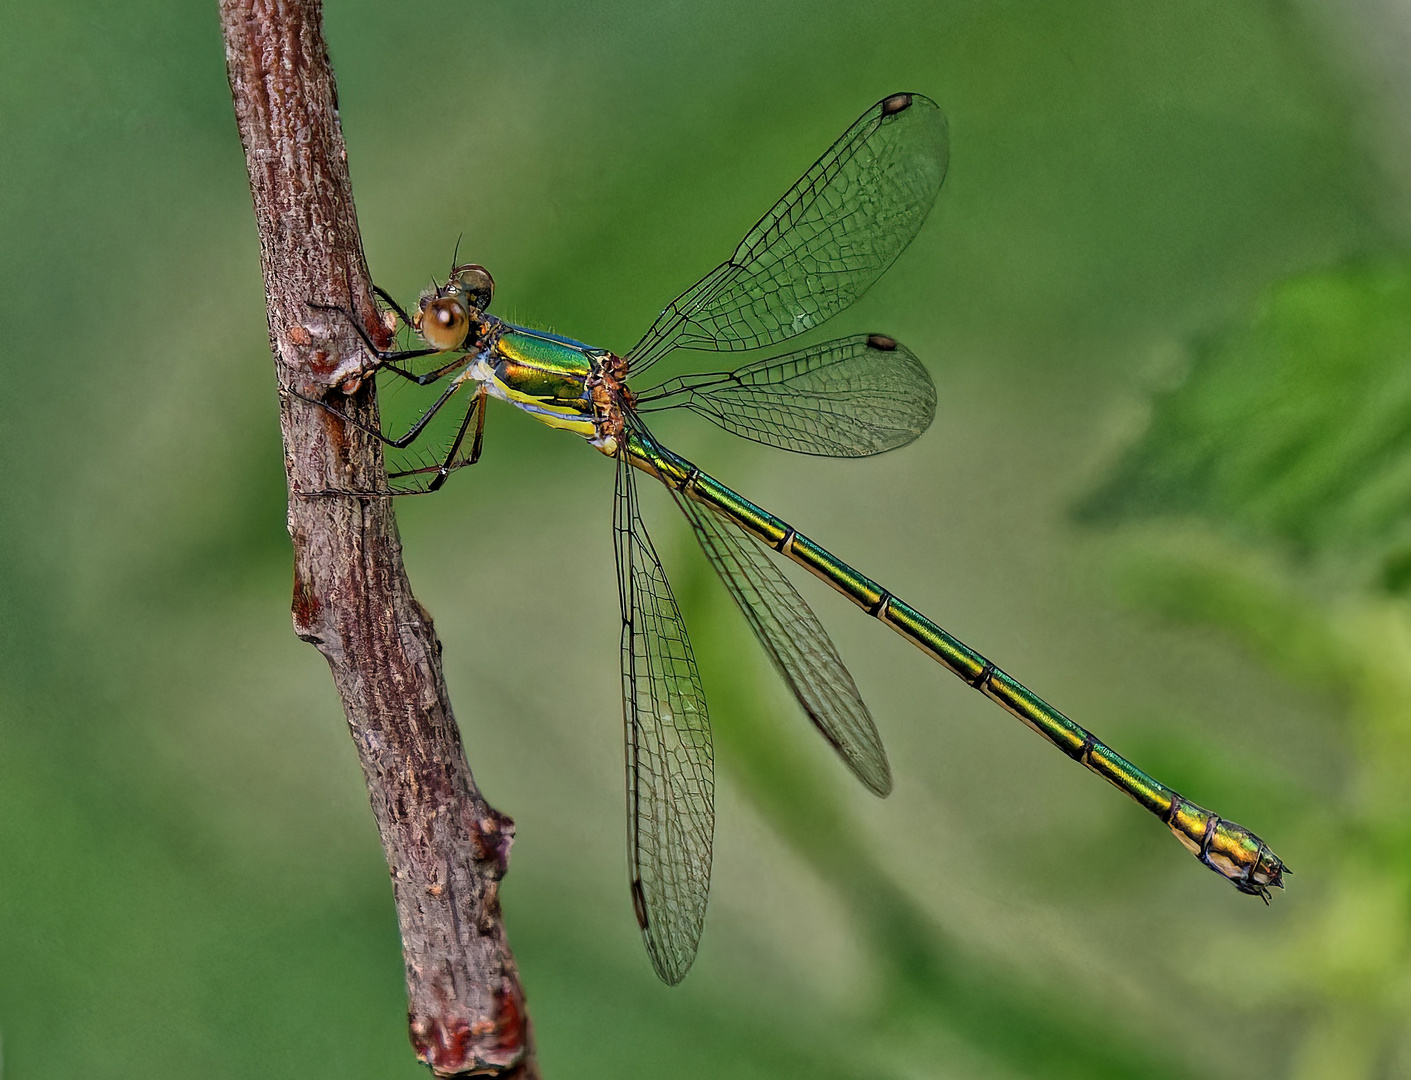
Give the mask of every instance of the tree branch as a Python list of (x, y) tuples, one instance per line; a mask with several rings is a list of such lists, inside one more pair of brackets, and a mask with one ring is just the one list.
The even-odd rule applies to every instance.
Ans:
[[(281, 420), (290, 497), (288, 525), (294, 548), (293, 626), (329, 663), (363, 770), (393, 885), (406, 965), (410, 1035), (417, 1054), (439, 1077), (469, 1073), (537, 1078), (524, 997), (500, 917), (498, 886), (507, 866), (513, 823), (484, 802), (466, 762), (441, 671), (439, 640), (406, 580), (391, 499), (319, 498), (296, 494), (333, 488), (386, 490), (381, 450), (374, 440), (293, 396), (282, 393)], [(368, 357), (348, 319), (310, 308), (311, 300), (357, 312), (374, 334), (387, 335), (378, 318), (359, 235), (318, 0), (220, 0), (228, 73), (259, 229), (270, 341), (280, 387), (318, 396), (344, 388), (338, 407), (374, 426), (378, 419), (371, 380), (357, 389)]]

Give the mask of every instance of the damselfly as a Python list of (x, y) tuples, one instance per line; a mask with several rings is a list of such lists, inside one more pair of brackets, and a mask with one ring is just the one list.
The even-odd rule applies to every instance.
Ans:
[[(856, 458), (888, 451), (915, 440), (933, 420), (937, 395), (925, 367), (900, 343), (880, 333), (844, 337), (727, 371), (684, 376), (641, 391), (630, 384), (673, 349), (732, 351), (765, 348), (816, 327), (860, 297), (916, 235), (939, 193), (948, 165), (947, 123), (936, 103), (916, 93), (883, 98), (856, 121), (743, 238), (732, 256), (671, 303), (637, 344), (621, 356), (576, 341), (510, 324), (487, 313), (493, 294), (492, 276), (477, 264), (455, 265), (446, 284), (427, 290), (412, 315), (378, 291), (426, 347), (382, 352), (359, 326), (378, 370), (423, 385), (446, 383), (437, 401), (398, 439), (364, 427), (390, 446), (407, 447), (456, 396), (471, 398), (437, 462), (389, 474), (398, 493), (430, 491), (480, 455), (487, 400), (498, 397), (548, 425), (578, 434), (616, 462), (614, 532), (622, 626), (621, 665), (627, 749), (628, 835), (633, 907), (655, 970), (669, 984), (682, 980), (696, 954), (707, 902), (714, 820), (712, 745), (704, 694), (682, 616), (638, 509), (636, 469), (664, 483), (758, 638), (811, 720), (860, 780), (877, 795), (887, 795), (893, 780), (880, 737), (850, 675), (816, 616), (766, 552), (767, 548), (802, 566), (1161, 819), (1190, 852), (1245, 893), (1267, 898), (1287, 869), (1258, 837), (1154, 780), (934, 622), (776, 516), (747, 500), (656, 440), (642, 417), (654, 411), (686, 408), (747, 439), (805, 454)], [(439, 359), (421, 374), (404, 365), (427, 355)], [(316, 402), (351, 423), (358, 423), (327, 402)]]

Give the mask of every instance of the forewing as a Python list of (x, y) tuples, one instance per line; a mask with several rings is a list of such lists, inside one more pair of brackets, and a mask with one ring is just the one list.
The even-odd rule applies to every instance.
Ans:
[(807, 715), (855, 775), (875, 793), (883, 797), (891, 791), (892, 777), (880, 736), (852, 678), (814, 612), (755, 541), (692, 500), (677, 493), (676, 500), (686, 514), (703, 549)]
[(678, 378), (640, 395), (638, 409), (644, 412), (688, 408), (735, 435), (795, 452), (836, 457), (863, 457), (884, 452), (911, 442), (928, 428), (935, 416), (936, 390), (927, 370), (907, 348), (882, 335), (860, 335), (828, 342), (731, 371)]
[(623, 627), (621, 653), (626, 742), (630, 866), (634, 907), (652, 963), (663, 982), (679, 984), (693, 962), (702, 930), (709, 889), (713, 828), (713, 755), (705, 699), (685, 626), (666, 577), (641, 520), (632, 468), (620, 457), (615, 498), (614, 532)]
[(859, 298), (915, 236), (936, 198), (948, 165), (948, 135), (945, 117), (933, 100), (917, 94), (895, 94), (876, 104), (854, 123), (747, 234), (731, 257), (671, 303), (627, 356), (630, 371), (639, 372), (676, 347), (734, 351), (767, 346), (815, 327)]

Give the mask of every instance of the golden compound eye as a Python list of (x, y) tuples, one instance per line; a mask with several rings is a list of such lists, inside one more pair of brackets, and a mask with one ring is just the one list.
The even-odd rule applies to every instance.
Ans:
[(469, 320), (467, 312), (459, 300), (453, 297), (441, 297), (430, 301), (422, 308), (419, 329), (421, 334), (428, 344), (439, 350), (450, 350), (459, 348), (464, 342), (469, 330)]

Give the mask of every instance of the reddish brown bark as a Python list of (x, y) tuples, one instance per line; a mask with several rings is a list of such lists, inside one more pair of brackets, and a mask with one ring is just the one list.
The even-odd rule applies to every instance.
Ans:
[[(321, 651), (329, 664), (362, 766), (392, 881), (406, 964), (410, 1035), (417, 1053), (440, 1077), (467, 1074), (537, 1077), (524, 998), (501, 920), (497, 889), (507, 864), (514, 823), (490, 808), (477, 789), (464, 755), (440, 666), (440, 647), (429, 617), (411, 592), (402, 561), (392, 499), (300, 496), (296, 493), (331, 489), (379, 490), (387, 486), (378, 444), (317, 407), (282, 393), (281, 419), (290, 496), (288, 526), (294, 549), (293, 617), (296, 633)], [(349, 320), (310, 308), (308, 301), (345, 306), (376, 328), (376, 312), (356, 221), (333, 78), (321, 30), (321, 5), (315, 0), (220, 0), (228, 72), (259, 231), (270, 340), (280, 387), (311, 394), (337, 393), (339, 407), (375, 425), (376, 409), (371, 382), (347, 398), (336, 389), (367, 362)]]

